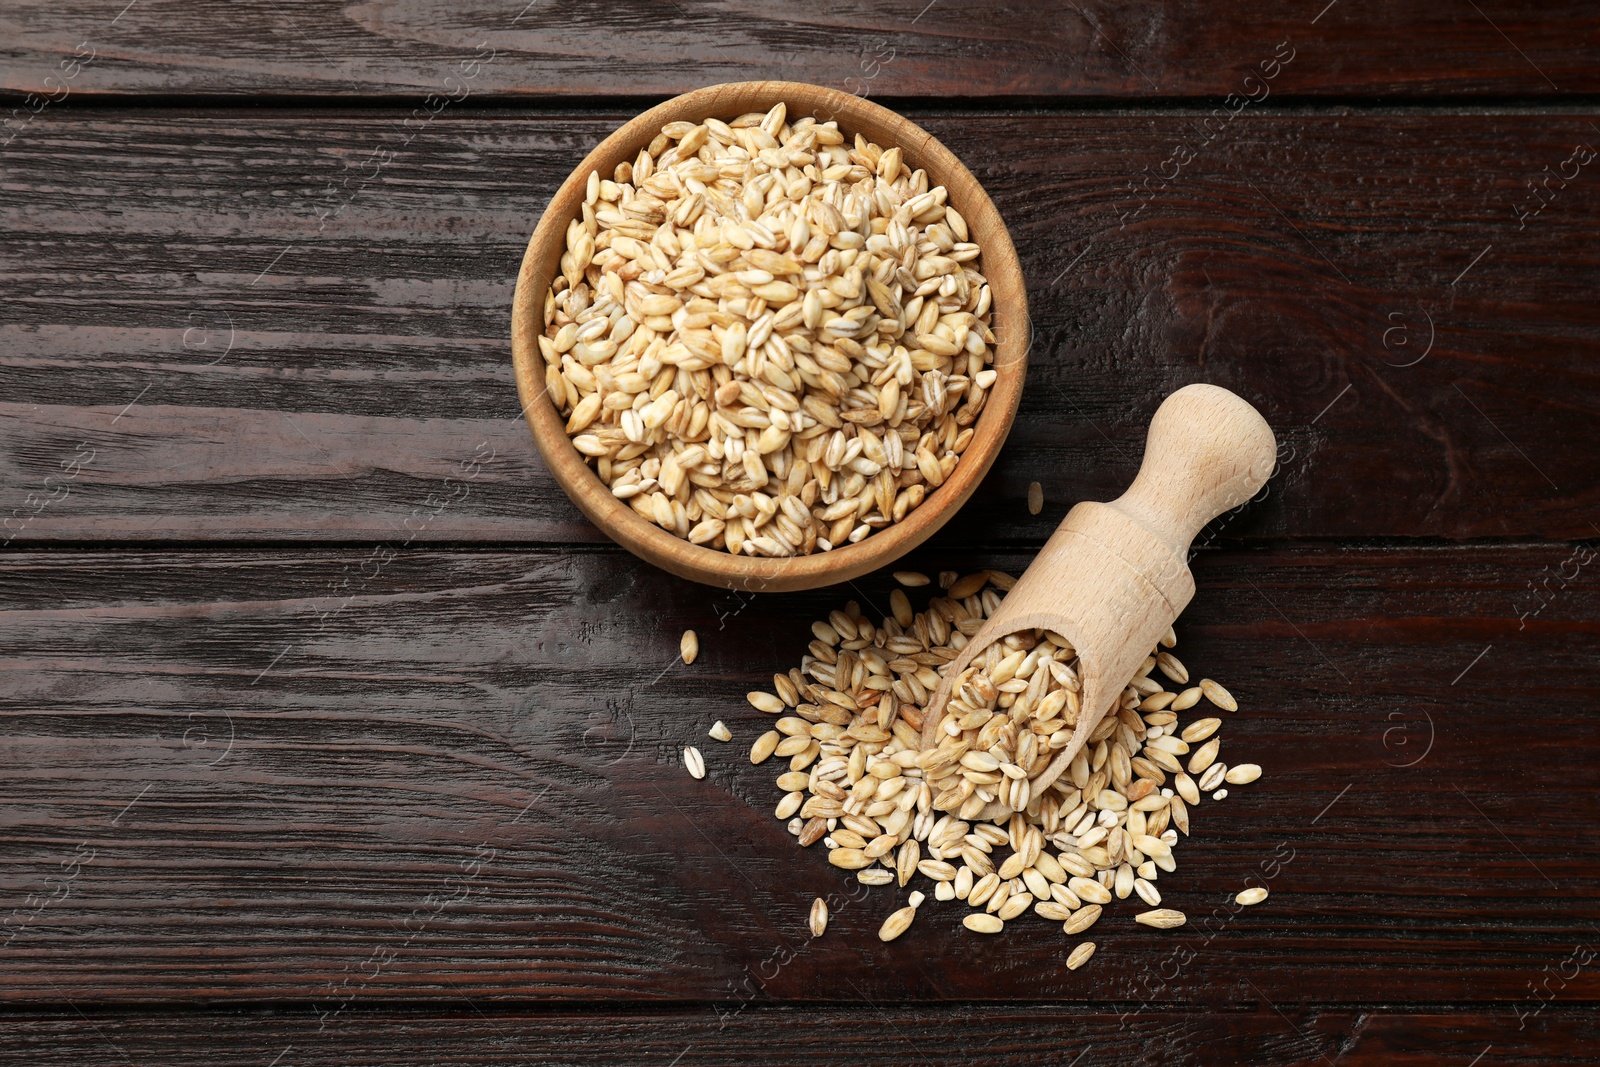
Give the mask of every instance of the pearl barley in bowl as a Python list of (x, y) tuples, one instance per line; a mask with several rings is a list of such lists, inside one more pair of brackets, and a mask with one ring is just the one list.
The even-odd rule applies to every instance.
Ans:
[(1026, 310), (1016, 255), (998, 213), (970, 173), (931, 136), (887, 110), (844, 93), (791, 83), (742, 83), (689, 93), (638, 117), (603, 142), (563, 186), (534, 233), (519, 279), (513, 321), (518, 386), (540, 451), (575, 502), (612, 537), (650, 561), (694, 580), (756, 590), (795, 589), (839, 582), (894, 560), (931, 534), (964, 502), (992, 462), (1015, 414), (1025, 368)]

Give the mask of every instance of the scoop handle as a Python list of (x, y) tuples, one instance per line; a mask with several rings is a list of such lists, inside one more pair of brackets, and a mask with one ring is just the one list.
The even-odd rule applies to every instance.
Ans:
[(1260, 490), (1275, 469), (1276, 441), (1269, 424), (1252, 405), (1227, 389), (1207, 384), (1191, 384), (1172, 393), (1159, 407), (1150, 424), (1141, 469), (1127, 492), (1111, 504), (1165, 542), (1178, 558), (1186, 557), (1193, 538), (1213, 518), (1246, 502)]

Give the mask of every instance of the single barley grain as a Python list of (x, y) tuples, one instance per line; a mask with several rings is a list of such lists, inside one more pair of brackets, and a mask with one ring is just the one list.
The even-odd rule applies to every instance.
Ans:
[(895, 865), (899, 885), (904, 886), (916, 871), (920, 853), (918, 842), (914, 840), (908, 840), (901, 845), (897, 853)]
[(807, 735), (802, 736), (786, 736), (779, 742), (774, 751), (777, 756), (784, 758), (795, 756), (805, 751), (811, 745), (812, 739)]
[(1186, 916), (1182, 912), (1170, 909), (1161, 908), (1141, 913), (1135, 916), (1136, 922), (1159, 929), (1169, 929), (1179, 927), (1186, 923)]
[(809, 913), (809, 927), (813, 937), (821, 937), (827, 928), (829, 913), (826, 903), (819, 897), (814, 900)]
[(997, 916), (981, 912), (975, 912), (967, 915), (963, 920), (963, 925), (969, 930), (977, 933), (988, 934), (998, 934), (1004, 929), (1004, 921)]
[(861, 849), (851, 848), (833, 848), (828, 855), (828, 861), (834, 866), (849, 870), (858, 870), (869, 866), (874, 862), (872, 858), (865, 855)]
[(982, 906), (991, 899), (1001, 887), (1001, 882), (997, 874), (991, 872), (976, 881), (965, 898), (968, 904), (974, 907)]
[(1157, 859), (1171, 855), (1171, 849), (1167, 842), (1158, 837), (1145, 834), (1133, 836), (1134, 847), (1147, 856)]
[(1208, 678), (1202, 678), (1199, 683), (1199, 687), (1210, 702), (1221, 709), (1232, 712), (1238, 710), (1238, 704), (1229, 691), (1216, 682)]
[(1102, 906), (1094, 904), (1089, 904), (1077, 910), (1065, 921), (1064, 932), (1068, 934), (1075, 934), (1080, 933), (1092, 926), (1100, 917), (1102, 913)]
[(1194, 779), (1180, 770), (1175, 776), (1175, 788), (1177, 795), (1189, 804), (1200, 804), (1200, 791)]
[(1200, 774), (1214, 764), (1220, 749), (1221, 739), (1213, 736), (1191, 755), (1187, 767), (1189, 774)]
[(1190, 832), (1190, 825), (1187, 804), (1183, 798), (1178, 796), (1169, 797), (1167, 809), (1172, 826), (1179, 830), (1187, 837)]
[(1095, 952), (1096, 946), (1094, 942), (1083, 942), (1074, 948), (1066, 961), (1066, 965), (1069, 970), (1076, 970), (1085, 964)]
[(1214, 790), (1223, 782), (1228, 768), (1226, 764), (1218, 762), (1209, 765), (1200, 776), (1198, 783), (1198, 789), (1202, 792), (1208, 792)]
[(1068, 883), (1068, 888), (1081, 899), (1090, 903), (1103, 905), (1111, 903), (1112, 893), (1107, 887), (1094, 880), (1081, 877), (1072, 877)]
[(1027, 506), (1030, 514), (1037, 515), (1042, 511), (1044, 500), (1042, 486), (1039, 482), (1035, 481), (1028, 486), (1027, 495)]
[(728, 727), (720, 719), (712, 725), (707, 735), (721, 742), (727, 742), (732, 740), (732, 734)]
[(759, 691), (753, 691), (747, 694), (747, 701), (758, 710), (772, 714), (780, 714), (786, 709), (782, 700), (773, 694)]
[(893, 573), (893, 578), (901, 585), (910, 588), (927, 586), (930, 582), (929, 576), (920, 572), (910, 571), (897, 571)]
[(702, 755), (697, 748), (691, 746), (685, 748), (683, 754), (684, 763), (691, 776), (696, 779), (703, 779), (706, 772)]
[(1030, 893), (1025, 892), (1011, 894), (1004, 903), (996, 909), (996, 915), (1003, 921), (1011, 921), (1026, 912), (1034, 904), (1034, 899)]
[(1181, 684), (1187, 683), (1189, 679), (1189, 674), (1186, 667), (1174, 656), (1170, 652), (1162, 651), (1156, 654), (1156, 664), (1162, 674), (1172, 681)]
[(1072, 909), (1065, 904), (1054, 900), (1042, 900), (1033, 904), (1033, 911), (1042, 918), (1054, 921), (1064, 921), (1070, 918), (1073, 913)]
[(872, 886), (887, 885), (893, 883), (895, 879), (894, 874), (888, 870), (880, 867), (859, 870), (857, 874), (857, 880), (862, 884)]
[(1219, 801), (1226, 799), (1229, 794), (1227, 789), (1222, 788), (1215, 791), (1212, 795), (1212, 800)]
[(878, 935), (881, 941), (888, 942), (894, 940), (903, 934), (910, 926), (917, 912), (917, 908), (913, 906), (907, 906), (899, 909), (891, 914), (884, 922), (880, 928)]
[(962, 600), (979, 592), (988, 582), (988, 574), (985, 570), (969, 574), (959, 579), (948, 587), (948, 596), (955, 600)]
[(1256, 905), (1268, 898), (1268, 890), (1264, 887), (1253, 887), (1240, 892), (1235, 899), (1238, 904), (1246, 906)]
[(1226, 782), (1232, 785), (1240, 785), (1252, 783), (1261, 777), (1261, 769), (1257, 764), (1238, 764), (1229, 769), (1224, 776)]
[(1189, 750), (1189, 745), (1179, 737), (1162, 734), (1147, 740), (1146, 747), (1147, 751), (1164, 753), (1175, 756), (1188, 754)]
[(1018, 579), (1008, 573), (991, 568), (988, 572), (990, 583), (1002, 593), (1009, 592), (1015, 585)]
[(695, 630), (689, 629), (684, 632), (680, 641), (680, 656), (686, 665), (694, 663), (699, 653), (699, 641)]
[(764, 733), (758, 737), (751, 747), (750, 759), (752, 764), (759, 764), (772, 756), (782, 737), (776, 730)]

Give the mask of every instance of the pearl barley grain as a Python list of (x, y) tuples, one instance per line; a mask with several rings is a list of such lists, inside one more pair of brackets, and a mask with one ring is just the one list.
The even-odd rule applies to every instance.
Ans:
[(1228, 690), (1209, 678), (1202, 678), (1199, 683), (1199, 687), (1206, 699), (1221, 709), (1232, 712), (1238, 710), (1238, 705), (1235, 699)]
[(1135, 916), (1135, 920), (1141, 924), (1160, 929), (1170, 929), (1185, 925), (1186, 917), (1182, 912), (1171, 909), (1162, 908), (1141, 913)]
[(1237, 764), (1226, 772), (1224, 778), (1227, 783), (1233, 785), (1242, 785), (1251, 783), (1259, 779), (1261, 775), (1261, 769), (1257, 764)]
[(915, 917), (917, 908), (913, 906), (907, 906), (899, 909), (891, 914), (882, 925), (878, 934), (881, 941), (888, 942), (894, 940), (906, 932)]
[(809, 916), (809, 928), (813, 937), (819, 937), (823, 935), (827, 927), (829, 915), (829, 910), (824, 900), (818, 896), (812, 904)]

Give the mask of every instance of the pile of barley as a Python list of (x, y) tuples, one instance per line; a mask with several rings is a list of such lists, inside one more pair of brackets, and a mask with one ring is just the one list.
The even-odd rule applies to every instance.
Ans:
[[(750, 693), (753, 707), (781, 717), (751, 748), (754, 764), (776, 755), (790, 759), (789, 770), (776, 780), (784, 795), (775, 812), (806, 847), (823, 840), (832, 863), (871, 885), (906, 884), (917, 873), (931, 880), (938, 900), (962, 899), (973, 911), (963, 922), (971, 931), (994, 934), (1029, 910), (1077, 935), (1097, 922), (1104, 904), (1135, 894), (1150, 907), (1136, 921), (1161, 929), (1183, 924), (1183, 913), (1162, 908), (1157, 879), (1176, 869), (1174, 850), (1204, 792), (1225, 797), (1224, 783), (1246, 785), (1261, 774), (1253, 763), (1227, 767), (1219, 759), (1218, 717), (1198, 718), (1179, 730), (1177, 714), (1205, 700), (1230, 712), (1238, 707), (1224, 688), (1207, 678), (1188, 688), (1189, 672), (1168, 650), (1176, 641), (1170, 630), (1063, 775), (1041, 790), (1032, 784), (1069, 738), (1079, 710), (1075, 652), (1067, 639), (1051, 631), (1013, 634), (985, 650), (959, 681), (937, 747), (920, 750), (922, 714), (944, 665), (954, 659), (1015, 581), (990, 570), (958, 579), (952, 572), (940, 576), (945, 592), (917, 615), (901, 589), (891, 595), (892, 616), (875, 625), (854, 602), (812, 626), (815, 637), (800, 668), (774, 676), (775, 693)], [(921, 895), (896, 913), (880, 933), (888, 940), (908, 929)], [(1087, 941), (1068, 958), (1075, 969), (1094, 951)], [(907, 574), (904, 584), (924, 584), (927, 579)], [(1170, 690), (1152, 672), (1175, 684)]]
[(975, 268), (980, 252), (944, 189), (904, 162), (899, 147), (885, 149), (808, 117), (789, 122), (781, 103), (768, 112), (724, 121), (670, 122), (633, 164), (621, 163), (610, 180), (591, 172), (581, 218), (570, 223), (560, 271), (545, 300), (542, 348), (548, 392), (567, 420), (566, 431), (615, 494), (644, 518), (696, 544), (756, 556), (789, 556), (834, 548), (901, 519), (947, 479), (970, 441), (993, 380), (990, 288)]

